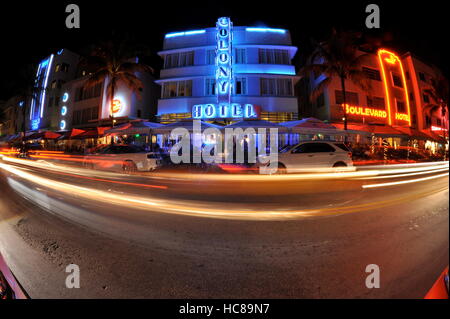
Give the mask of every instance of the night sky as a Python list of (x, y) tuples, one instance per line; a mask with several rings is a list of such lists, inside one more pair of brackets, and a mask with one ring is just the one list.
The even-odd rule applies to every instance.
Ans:
[[(2, 2), (0, 11), (1, 49), (2, 58), (0, 64), (2, 75), (0, 82), (0, 99), (8, 99), (16, 86), (20, 85), (16, 71), (28, 64), (36, 64), (45, 57), (61, 48), (67, 48), (76, 52), (85, 52), (87, 47), (103, 39), (109, 38), (113, 30), (128, 33), (152, 50), (153, 56), (149, 59), (155, 68), (159, 68), (161, 63), (155, 53), (161, 49), (164, 33), (215, 26), (216, 19), (221, 16), (230, 16), (235, 25), (266, 26), (290, 29), (294, 44), (300, 48), (294, 63), (299, 64), (311, 49), (311, 38), (325, 39), (333, 26), (339, 29), (361, 31), (372, 36), (379, 36), (385, 39), (385, 45), (402, 53), (410, 51), (424, 60), (437, 66), (449, 77), (448, 51), (443, 47), (443, 43), (448, 40), (448, 13), (441, 5), (442, 1), (426, 1), (426, 5), (411, 1), (290, 1), (286, 0), (256, 1), (185, 1), (181, 2), (169, 0), (155, 1), (102, 1), (24, 1), (16, 0), (8, 3)], [(365, 6), (370, 3), (377, 3), (381, 9), (381, 29), (376, 31), (365, 29)], [(66, 29), (65, 24), (66, 15), (65, 8), (68, 3), (77, 3), (81, 8), (81, 29)]]

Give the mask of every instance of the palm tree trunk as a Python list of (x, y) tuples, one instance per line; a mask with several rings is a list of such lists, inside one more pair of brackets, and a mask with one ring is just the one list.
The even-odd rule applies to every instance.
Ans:
[(344, 130), (347, 131), (347, 121), (346, 106), (347, 102), (346, 97), (345, 78), (346, 77), (341, 76), (341, 86), (343, 94), (344, 118)]
[[(111, 118), (112, 128), (114, 128), (114, 112), (113, 105), (114, 101), (115, 87), (115, 83), (114, 79), (111, 79), (112, 82), (111, 87), (110, 105)], [(111, 136), (111, 144), (114, 144), (114, 136)]]

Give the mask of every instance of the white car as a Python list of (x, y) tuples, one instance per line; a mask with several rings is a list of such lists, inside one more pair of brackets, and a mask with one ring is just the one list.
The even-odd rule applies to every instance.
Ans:
[(281, 174), (286, 173), (292, 173), (304, 171), (304, 170), (320, 168), (353, 167), (352, 154), (350, 150), (342, 142), (322, 141), (310, 141), (306, 142), (302, 142), (294, 146), (289, 146), (284, 148), (279, 152), (277, 162), (278, 170), (277, 172)]
[(114, 144), (110, 145), (102, 145), (91, 150), (89, 154), (85, 155), (83, 159), (83, 166), (92, 169), (96, 169), (119, 170), (128, 173), (138, 171), (152, 171), (161, 165), (161, 158), (157, 153), (147, 152), (142, 148), (134, 145)]

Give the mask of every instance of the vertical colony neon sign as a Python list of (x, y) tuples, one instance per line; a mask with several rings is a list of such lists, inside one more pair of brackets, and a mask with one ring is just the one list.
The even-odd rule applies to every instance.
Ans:
[(216, 24), (216, 39), (217, 43), (216, 48), (216, 89), (218, 109), (220, 117), (226, 117), (226, 113), (231, 101), (231, 94), (233, 78), (232, 69), (232, 23), (229, 17), (220, 17)]
[(232, 32), (233, 25), (229, 17), (223, 17), (218, 19), (216, 26), (216, 39), (215, 76), (216, 82), (215, 91), (217, 98), (217, 104), (200, 104), (192, 106), (192, 118), (197, 119), (228, 118), (258, 118), (258, 113), (253, 104), (246, 104), (242, 105), (238, 103), (231, 103), (231, 95), (233, 88), (233, 56), (232, 52), (233, 30)]

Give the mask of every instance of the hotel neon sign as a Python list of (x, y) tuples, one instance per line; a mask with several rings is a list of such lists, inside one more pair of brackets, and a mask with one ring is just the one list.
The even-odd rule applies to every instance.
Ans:
[(258, 113), (252, 104), (246, 104), (242, 105), (237, 103), (231, 103), (231, 93), (233, 89), (233, 63), (232, 44), (233, 36), (232, 27), (233, 25), (229, 17), (220, 17), (216, 24), (216, 48), (215, 69), (216, 89), (217, 104), (201, 104), (192, 106), (192, 118), (196, 119), (231, 118), (258, 118)]
[(375, 117), (380, 118), (387, 118), (388, 113), (384, 110), (374, 109), (366, 107), (356, 106), (352, 106), (348, 104), (345, 104), (345, 110), (346, 114)]
[(388, 115), (388, 121), (389, 125), (392, 125), (392, 120), (391, 113), (392, 115), (391, 104), (391, 92), (390, 92), (386, 73), (385, 62), (390, 65), (394, 65), (398, 64), (401, 75), (406, 104), (407, 110), (407, 114), (399, 113), (395, 112), (395, 119), (398, 120), (407, 121), (410, 127), (411, 125), (409, 96), (408, 92), (406, 78), (402, 63), (399, 57), (394, 53), (384, 49), (378, 49), (378, 56), (381, 72), (382, 70), (382, 76), (386, 99), (387, 103)]

